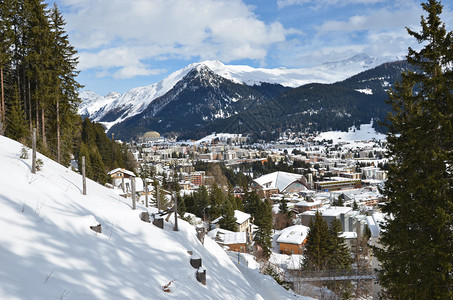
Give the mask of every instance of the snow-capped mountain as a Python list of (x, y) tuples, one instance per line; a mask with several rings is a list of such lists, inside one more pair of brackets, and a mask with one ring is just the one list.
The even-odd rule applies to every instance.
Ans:
[(78, 113), (83, 116), (94, 116), (97, 112), (117, 99), (121, 96), (118, 92), (111, 92), (107, 95), (103, 97), (90, 90), (86, 91), (80, 92), (81, 103), (79, 106)]
[(337, 62), (327, 63), (313, 68), (295, 69), (278, 68), (272, 69), (258, 68), (242, 65), (225, 65), (219, 61), (207, 61), (191, 64), (184, 68), (173, 73), (158, 83), (143, 87), (134, 88), (122, 95), (115, 94), (102, 97), (90, 91), (81, 91), (82, 103), (79, 108), (79, 114), (89, 116), (92, 120), (103, 122), (108, 128), (142, 112), (156, 99), (166, 94), (183, 78), (192, 70), (202, 66), (206, 67), (216, 74), (233, 82), (250, 86), (258, 86), (264, 83), (276, 84), (291, 88), (314, 82), (323, 83), (332, 83), (342, 80), (367, 69), (374, 67), (390, 58), (382, 59), (372, 58), (366, 55), (357, 55), (349, 59)]

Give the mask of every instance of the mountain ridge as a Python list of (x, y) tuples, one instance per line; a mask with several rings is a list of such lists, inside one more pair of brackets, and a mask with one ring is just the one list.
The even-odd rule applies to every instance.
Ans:
[[(121, 95), (117, 95), (115, 99), (100, 96), (91, 91), (81, 91), (82, 103), (79, 108), (79, 115), (87, 116), (94, 121), (102, 122), (108, 129), (112, 126), (140, 113), (153, 101), (162, 96), (174, 87), (176, 83), (180, 80), (192, 70), (200, 66), (206, 66), (217, 74), (236, 83), (252, 86), (259, 86), (263, 84), (275, 84), (287, 87), (295, 87), (312, 82), (331, 83), (344, 79), (361, 71), (365, 68), (370, 68), (382, 61), (389, 60), (390, 58), (379, 59), (370, 57), (365, 54), (355, 56), (347, 60), (328, 63), (313, 68), (297, 69), (275, 68), (274, 69), (254, 68), (242, 65), (226, 65), (218, 61), (207, 61), (191, 64), (182, 69), (174, 72), (164, 79), (158, 82), (147, 86), (134, 88), (127, 92)], [(341, 66), (345, 66), (345, 69), (341, 70)], [(94, 97), (97, 101), (92, 100)]]

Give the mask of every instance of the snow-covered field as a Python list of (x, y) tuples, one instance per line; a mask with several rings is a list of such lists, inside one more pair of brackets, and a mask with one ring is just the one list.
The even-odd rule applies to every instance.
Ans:
[[(306, 299), (288, 292), (269, 278), (242, 266), (238, 269), (225, 252), (213, 241), (206, 237), (204, 246), (197, 240), (194, 227), (181, 220), (179, 224), (180, 231), (175, 232), (171, 223), (166, 222), (163, 230), (140, 220), (139, 213), (147, 209), (139, 204), (137, 210), (132, 210), (130, 201), (120, 197), (112, 191), (92, 181), (87, 181), (88, 196), (82, 195), (82, 180), (80, 175), (41, 155), (37, 155), (43, 162), (43, 168), (35, 174), (31, 174), (31, 159), (20, 159), (21, 145), (0, 135), (0, 165), (2, 169), (0, 178), (0, 299), (147, 299)], [(200, 284), (195, 277), (196, 270), (189, 263), (191, 255), (187, 251), (192, 251), (202, 259), (203, 266), (207, 271), (207, 285)], [(91, 231), (90, 226), (102, 224), (102, 234)], [(162, 290), (167, 284), (170, 292)]]
[(334, 144), (341, 142), (351, 142), (375, 140), (385, 140), (387, 135), (380, 133), (376, 132), (373, 127), (373, 121), (369, 124), (361, 124), (359, 129), (353, 127), (349, 128), (348, 132), (336, 131), (331, 131), (320, 133), (316, 138), (316, 140), (333, 140)]

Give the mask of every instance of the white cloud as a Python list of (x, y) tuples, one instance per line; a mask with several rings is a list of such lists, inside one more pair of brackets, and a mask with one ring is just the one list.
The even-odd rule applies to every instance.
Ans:
[(278, 0), (277, 3), (278, 7), (281, 8), (294, 5), (303, 5), (307, 4), (312, 7), (322, 7), (327, 6), (338, 5), (345, 6), (353, 4), (373, 4), (387, 1), (385, 0)]
[(419, 7), (413, 7), (409, 9), (399, 10), (394, 10), (382, 9), (371, 13), (367, 15), (356, 15), (352, 16), (346, 21), (340, 21), (334, 20), (323, 23), (318, 29), (319, 33), (323, 33), (335, 31), (341, 31), (346, 32), (366, 30), (391, 30), (414, 26), (419, 24), (420, 16), (422, 12)]
[(80, 50), (80, 69), (85, 70), (93, 68), (120, 68), (120, 72), (115, 73), (115, 76), (126, 76), (142, 75), (152, 72), (153, 66), (147, 64), (147, 59), (183, 58), (219, 59), (225, 62), (242, 59), (264, 60), (266, 56), (268, 47), (272, 44), (285, 41), (287, 35), (300, 33), (296, 30), (284, 28), (280, 22), (265, 23), (253, 13), (252, 7), (246, 5), (240, 0), (136, 0), (132, 1), (116, 0), (61, 0), (70, 13), (65, 14), (73, 44)]

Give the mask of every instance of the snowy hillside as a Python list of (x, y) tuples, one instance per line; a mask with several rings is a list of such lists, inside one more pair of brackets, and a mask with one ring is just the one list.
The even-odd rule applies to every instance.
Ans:
[[(201, 66), (205, 66), (218, 75), (237, 83), (243, 83), (247, 85), (259, 85), (262, 83), (267, 83), (280, 84), (287, 87), (297, 87), (306, 84), (315, 82), (322, 83), (331, 83), (340, 81), (358, 73), (377, 66), (387, 61), (393, 60), (391, 58), (379, 59), (363, 55), (357, 55), (347, 60), (328, 63), (311, 68), (292, 69), (280, 68), (271, 69), (259, 68), (253, 68), (249, 66), (241, 65), (225, 65), (219, 61), (207, 61), (191, 64), (184, 68), (173, 73), (161, 81), (157, 83), (147, 86), (134, 88), (122, 95), (116, 95), (116, 98), (112, 100), (110, 96), (103, 97), (96, 94), (91, 91), (82, 91), (80, 94), (82, 99), (82, 103), (79, 107), (79, 114), (89, 115), (92, 120), (101, 121), (101, 119), (108, 129), (115, 124), (119, 123), (130, 117), (138, 114), (144, 111), (153, 100), (163, 95), (169, 91), (186, 75), (192, 70)], [(114, 111), (114, 117), (109, 117), (105, 121), (105, 117)]]
[[(43, 162), (43, 169), (35, 174), (30, 173), (31, 159), (20, 159), (21, 145), (0, 135), (0, 164), (3, 169), (0, 176), (0, 299), (167, 299), (297, 299), (278, 285), (272, 285), (273, 293), (264, 292), (270, 287), (260, 287), (259, 280), (253, 277), (253, 287), (220, 247), (213, 241), (206, 237), (204, 246), (196, 239), (195, 228), (183, 221), (179, 222), (180, 231), (175, 232), (171, 223), (166, 222), (163, 230), (140, 220), (138, 215), (146, 208), (139, 206), (137, 210), (132, 210), (130, 201), (116, 195), (113, 191), (88, 180), (87, 185), (88, 195), (83, 196), (81, 190), (81, 176), (43, 156), (37, 155)], [(207, 285), (200, 284), (195, 277), (196, 270), (189, 263), (189, 250), (202, 258), (202, 262), (207, 271)], [(102, 233), (95, 233), (89, 226), (102, 224)], [(164, 292), (163, 285), (168, 285), (170, 292)]]
[(334, 144), (340, 142), (363, 141), (368, 141), (374, 139), (378, 141), (386, 139), (386, 135), (381, 133), (376, 132), (373, 126), (373, 119), (370, 124), (363, 124), (358, 128), (352, 127), (348, 129), (348, 132), (336, 131), (321, 132), (315, 139), (318, 140), (332, 140)]

